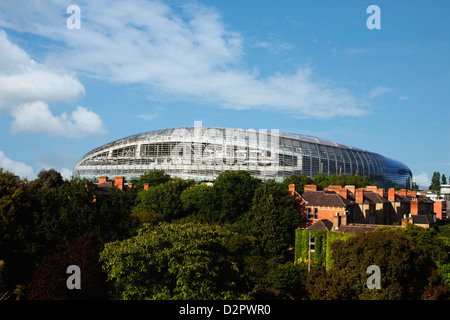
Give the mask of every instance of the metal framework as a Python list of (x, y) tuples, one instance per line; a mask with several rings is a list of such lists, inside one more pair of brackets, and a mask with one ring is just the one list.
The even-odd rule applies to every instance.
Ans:
[(382, 187), (395, 186), (410, 187), (412, 174), (407, 166), (398, 161), (390, 159), (379, 154), (363, 150), (326, 139), (291, 133), (279, 133), (276, 129), (269, 132), (265, 130), (244, 130), (238, 129), (194, 126), (194, 127), (171, 128), (143, 133), (117, 140), (95, 149), (86, 154), (74, 167), (74, 176), (95, 180), (100, 176), (107, 176), (111, 178), (124, 175), (126, 181), (136, 180), (144, 173), (153, 169), (160, 169), (173, 176), (200, 181), (213, 181), (222, 171), (233, 170), (247, 170), (254, 176), (263, 179), (273, 179), (280, 181), (289, 176), (298, 174), (311, 177), (321, 173), (325, 175), (344, 174), (348, 175), (357, 174), (368, 177)]

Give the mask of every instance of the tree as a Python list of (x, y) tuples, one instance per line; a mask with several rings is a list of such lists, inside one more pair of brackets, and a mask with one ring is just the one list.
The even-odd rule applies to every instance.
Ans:
[(294, 184), (297, 191), (303, 190), (304, 186), (308, 185), (313, 183), (313, 180), (309, 177), (304, 176), (300, 175), (293, 175), (288, 177), (283, 180), (282, 185), (285, 190), (288, 190), (288, 185), (290, 184)]
[(434, 192), (439, 192), (440, 190), (441, 179), (440, 174), (439, 172), (434, 172), (431, 179), (431, 184), (429, 188), (429, 190), (436, 191)]
[[(398, 232), (390, 232), (374, 231), (352, 237), (344, 241), (340, 240), (335, 241), (331, 244), (333, 267), (329, 272), (311, 273), (307, 282), (307, 288), (312, 299), (375, 299), (389, 300), (408, 299), (438, 299), (448, 297), (448, 289), (439, 278), (436, 267), (430, 257), (423, 248), (404, 235)], [(381, 289), (368, 289), (366, 283), (369, 276), (366, 272), (369, 265), (377, 265), (381, 271)]]
[(0, 168), (0, 256), (2, 276), (0, 278), (0, 296), (5, 295), (11, 297), (21, 295), (16, 289), (25, 285), (33, 267), (34, 255), (34, 244), (36, 237), (33, 230), (35, 223), (34, 215), (38, 208), (35, 195), (26, 180), (20, 180), (13, 174)]
[(148, 184), (149, 186), (153, 186), (153, 187), (158, 185), (163, 184), (171, 180), (170, 175), (166, 174), (164, 170), (158, 170), (154, 169), (156, 170), (151, 170), (147, 172), (140, 176), (136, 184), (136, 188), (141, 189), (144, 187), (144, 184)]
[(441, 180), (441, 184), (444, 185), (448, 184), (447, 183), (447, 179), (445, 175), (446, 174), (442, 174)]
[(283, 244), (280, 238), (281, 229), (281, 225), (279, 221), (277, 212), (274, 201), (273, 196), (267, 192), (267, 187), (263, 185), (256, 190), (253, 200), (252, 213), (253, 217), (252, 222), (254, 232), (259, 244), (260, 249), (263, 256), (266, 256), (271, 258), (279, 256), (282, 254)]
[[(26, 295), (26, 299), (31, 300), (45, 300), (104, 299), (106, 296), (106, 280), (101, 268), (99, 261), (99, 253), (101, 246), (100, 242), (92, 235), (86, 235), (78, 238), (59, 249), (47, 254), (38, 265), (33, 274), (32, 279), (28, 286), (28, 290)], [(68, 288), (66, 282), (70, 274), (67, 274), (67, 268), (72, 265), (77, 265), (80, 269), (81, 289), (71, 290)]]
[(215, 190), (213, 187), (203, 184), (199, 184), (201, 185), (192, 186), (186, 189), (181, 193), (180, 197), (183, 207), (186, 216), (191, 216), (200, 221), (210, 222), (219, 221), (219, 212), (217, 208), (217, 203)]
[(214, 180), (214, 188), (217, 194), (218, 205), (220, 209), (220, 221), (234, 222), (245, 213), (249, 211), (252, 205), (252, 200), (256, 189), (260, 183), (260, 180), (252, 177), (248, 171), (224, 171)]
[(240, 287), (241, 277), (235, 260), (227, 248), (226, 244), (235, 234), (218, 226), (190, 223), (184, 224), (162, 223), (156, 226), (145, 225), (135, 237), (119, 242), (107, 243), (100, 255), (100, 260), (107, 275), (107, 279), (111, 285), (111, 292), (114, 298), (125, 299), (155, 299), (159, 300), (174, 299), (236, 299), (242, 297)]
[(136, 199), (136, 204), (133, 209), (133, 214), (139, 217), (144, 222), (154, 221), (157, 222), (161, 220), (168, 221), (181, 218), (185, 215), (182, 202), (180, 198), (182, 192), (192, 184), (192, 182), (179, 179), (174, 180), (150, 188), (146, 191), (140, 191)]
[(134, 189), (128, 188), (124, 191), (115, 187), (113, 187), (108, 189), (108, 195), (101, 197), (97, 195), (95, 205), (96, 203), (96, 213), (98, 216), (98, 237), (104, 242), (119, 240), (132, 236), (138, 228), (139, 222), (132, 214), (132, 210), (134, 205)]
[(64, 181), (60, 173), (57, 171), (53, 169), (47, 170), (44, 169), (39, 172), (37, 179), (33, 181), (41, 188), (56, 188), (60, 186), (64, 183)]
[(64, 183), (58, 187), (43, 188), (39, 190), (38, 195), (41, 205), (41, 210), (40, 214), (36, 215), (36, 231), (38, 236), (46, 241), (46, 246), (56, 246), (67, 242), (82, 235), (85, 235), (97, 231), (103, 222), (103, 219), (98, 215), (96, 201), (96, 186), (87, 180), (75, 178), (70, 181)]

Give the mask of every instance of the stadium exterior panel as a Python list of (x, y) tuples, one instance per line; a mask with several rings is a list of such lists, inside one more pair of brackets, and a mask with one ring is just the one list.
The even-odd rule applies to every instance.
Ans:
[(128, 181), (138, 180), (139, 176), (152, 169), (161, 169), (171, 176), (200, 181), (213, 181), (221, 172), (230, 170), (234, 171), (243, 170), (249, 171), (252, 176), (265, 180), (270, 179), (281, 181), (290, 175), (301, 175), (313, 177), (320, 173), (325, 175), (352, 174), (366, 176), (381, 187), (399, 186), (410, 188), (412, 175), (410, 169), (402, 163), (379, 154), (363, 150), (329, 140), (305, 135), (278, 132), (278, 130), (247, 130), (228, 128), (204, 127), (200, 124), (193, 127), (170, 128), (142, 133), (117, 140), (90, 151), (75, 165), (73, 175), (96, 181), (101, 176), (112, 178), (122, 176)]

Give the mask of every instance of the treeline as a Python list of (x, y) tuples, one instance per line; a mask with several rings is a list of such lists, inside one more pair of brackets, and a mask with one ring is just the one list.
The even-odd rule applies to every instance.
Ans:
[[(317, 270), (308, 274), (306, 264), (293, 264), (294, 231), (303, 221), (288, 190), (288, 185), (293, 182), (300, 190), (304, 185), (313, 183), (323, 188), (330, 184), (365, 186), (370, 183), (365, 177), (353, 176), (319, 177), (312, 178), (293, 176), (280, 183), (272, 180), (264, 183), (244, 171), (222, 173), (211, 186), (169, 177), (161, 171), (151, 171), (143, 176), (134, 184), (138, 190), (110, 188), (107, 195), (99, 194), (94, 183), (76, 178), (66, 182), (55, 170), (41, 171), (36, 180), (26, 181), (0, 169), (0, 299), (301, 299), (318, 298), (329, 279), (326, 272)], [(418, 248), (428, 247), (439, 253), (439, 261), (433, 258), (423, 260), (426, 268), (436, 271), (427, 280), (415, 286), (420, 293), (414, 297), (443, 298), (448, 291), (435, 263), (441, 263), (441, 271), (448, 263), (443, 238), (447, 230), (444, 226), (441, 232), (428, 233)], [(81, 290), (69, 290), (66, 285), (67, 269), (71, 265), (78, 265), (81, 271)], [(353, 284), (348, 284), (342, 292), (334, 293), (335, 298), (352, 296)], [(149, 185), (148, 191), (144, 191), (144, 183)]]
[(446, 185), (447, 183), (447, 178), (444, 173), (443, 175), (442, 173), (442, 177), (439, 171), (434, 171), (431, 180), (431, 185), (429, 186), (429, 190), (436, 192), (440, 192), (440, 189), (441, 185)]

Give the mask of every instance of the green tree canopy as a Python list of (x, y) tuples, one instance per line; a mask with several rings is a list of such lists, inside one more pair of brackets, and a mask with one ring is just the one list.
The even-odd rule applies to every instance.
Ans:
[(38, 187), (43, 188), (56, 188), (61, 186), (64, 182), (64, 180), (61, 174), (57, 171), (53, 169), (46, 170), (44, 169), (39, 172), (37, 179), (33, 181), (33, 183), (38, 185)]
[(287, 177), (282, 183), (287, 189), (289, 184), (295, 184), (297, 191), (303, 190), (304, 186), (311, 184), (317, 185), (319, 190), (322, 190), (326, 188), (331, 185), (340, 185), (342, 188), (346, 185), (354, 185), (358, 188), (364, 188), (371, 184), (367, 176), (353, 175), (347, 175), (343, 174), (339, 175), (331, 175), (327, 176), (323, 174), (318, 174), (312, 178), (300, 175), (295, 175)]
[(183, 207), (183, 209), (186, 215), (194, 216), (198, 221), (211, 222), (218, 221), (220, 212), (217, 207), (217, 202), (215, 190), (213, 187), (203, 184), (188, 187), (182, 192), (180, 197)]
[(144, 186), (144, 184), (148, 184), (150, 186), (155, 186), (166, 183), (167, 182), (171, 180), (170, 175), (166, 174), (164, 170), (158, 170), (154, 169), (156, 170), (151, 170), (147, 172), (140, 176), (136, 184), (137, 189), (142, 189)]
[(283, 180), (282, 185), (287, 191), (288, 189), (288, 185), (291, 184), (295, 184), (296, 190), (298, 191), (303, 190), (304, 186), (307, 185), (312, 184), (313, 182), (312, 178), (300, 175), (293, 175), (288, 177)]
[(274, 200), (272, 195), (267, 192), (267, 187), (263, 185), (256, 190), (253, 200), (252, 213), (253, 217), (252, 222), (254, 232), (254, 236), (258, 239), (259, 246), (262, 254), (269, 257), (275, 257), (280, 255), (283, 250), (283, 243), (280, 235), (282, 230)]
[(25, 180), (18, 179), (13, 173), (6, 171), (0, 168), (0, 268), (0, 296), (5, 294), (11, 296), (13, 291), (24, 285), (32, 268), (35, 236), (33, 228), (35, 224), (34, 216), (38, 208), (37, 201), (34, 193)]
[(261, 181), (251, 176), (248, 171), (224, 171), (214, 180), (214, 189), (216, 190), (217, 194), (218, 205), (220, 209), (220, 220), (222, 221), (235, 222), (243, 214), (249, 211), (252, 205), (252, 201), (256, 188), (260, 185)]
[(189, 223), (185, 224), (163, 223), (156, 226), (145, 225), (135, 237), (119, 242), (107, 243), (100, 256), (108, 281), (112, 284), (113, 297), (123, 299), (232, 299), (241, 298), (239, 286), (240, 278), (238, 267), (226, 244), (235, 234), (218, 226)]
[(180, 197), (183, 191), (187, 188), (192, 185), (192, 181), (187, 181), (180, 179), (176, 179), (150, 188), (146, 191), (140, 191), (136, 199), (136, 204), (133, 209), (133, 213), (137, 216), (144, 222), (148, 222), (152, 221), (157, 222), (161, 220), (168, 221), (181, 218), (185, 215)]
[(433, 173), (431, 180), (431, 185), (429, 186), (429, 190), (436, 191), (434, 192), (439, 192), (440, 190), (441, 178), (440, 173), (436, 171), (436, 172)]
[[(312, 299), (378, 299), (387, 300), (410, 299), (435, 299), (448, 296), (448, 289), (439, 279), (436, 268), (431, 258), (423, 249), (402, 233), (374, 231), (352, 237), (344, 241), (340, 240), (335, 241), (331, 244), (332, 256), (335, 266), (328, 272), (312, 273), (308, 280), (307, 288)], [(368, 289), (366, 283), (369, 276), (366, 272), (369, 265), (377, 265), (381, 271), (381, 289)]]

